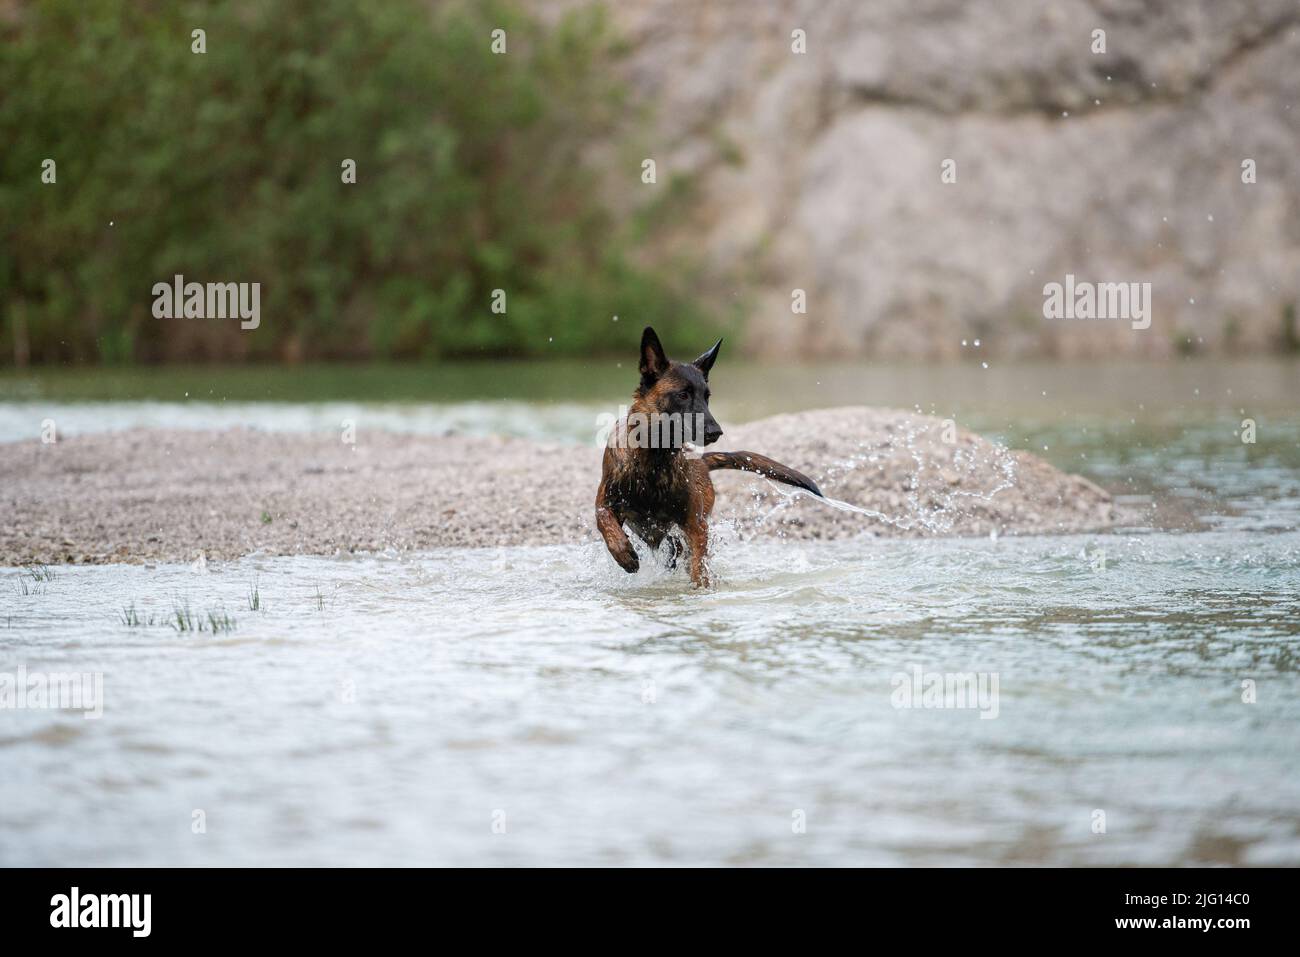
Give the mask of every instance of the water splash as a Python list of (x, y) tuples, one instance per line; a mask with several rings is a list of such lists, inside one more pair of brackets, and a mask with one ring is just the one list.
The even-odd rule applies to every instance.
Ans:
[[(824, 473), (823, 484), (833, 485), (850, 473), (876, 466), (882, 469), (892, 453), (901, 448), (911, 457), (915, 466), (906, 494), (904, 511), (894, 514), (824, 495), (819, 497), (805, 491), (769, 482), (766, 491), (755, 495), (755, 504), (761, 507), (766, 493), (775, 493), (777, 502), (756, 520), (763, 525), (802, 499), (808, 499), (842, 512), (859, 515), (904, 531), (941, 535), (949, 533), (960, 519), (970, 514), (977, 506), (990, 504), (997, 495), (1015, 486), (1017, 463), (1013, 453), (1001, 444), (977, 445), (956, 445), (949, 461), (924, 456), (917, 444), (918, 437), (934, 428), (928, 426), (908, 430), (886, 443), (860, 441), (859, 451), (831, 464)], [(992, 488), (985, 490), (951, 487), (965, 479), (981, 480), (988, 472), (989, 464), (1000, 478)], [(921, 478), (927, 473), (938, 473), (931, 482), (922, 485)]]

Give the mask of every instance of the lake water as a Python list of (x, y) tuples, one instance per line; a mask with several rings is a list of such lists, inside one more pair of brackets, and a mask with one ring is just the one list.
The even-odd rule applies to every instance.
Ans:
[[(654, 567), (627, 577), (594, 544), (325, 558), (253, 556), (227, 564), (0, 569), (0, 672), (102, 674), (102, 717), (34, 707), (0, 712), (0, 864), (1300, 864), (1300, 372), (1294, 363), (1186, 363), (1122, 369), (1061, 366), (763, 370), (740, 367), (714, 382), (722, 424), (775, 411), (862, 401), (946, 415), (1090, 476), (1137, 506), (1155, 505), (1151, 521), (1098, 536), (742, 544), (720, 527), (714, 590), (701, 593)], [(627, 368), (514, 375), (486, 366), (425, 373), (304, 371), (296, 386), (278, 372), (0, 378), (0, 439), (34, 438), (47, 417), (65, 434), (142, 424), (334, 430), (342, 414), (391, 430), (501, 432), (588, 441), (594, 414), (623, 398)], [(1171, 502), (1187, 531), (1167, 531), (1159, 517)], [(206, 630), (177, 631), (177, 611)], [(1258, 429), (1254, 444), (1240, 441), (1245, 418)], [(927, 695), (936, 680), (955, 694)]]

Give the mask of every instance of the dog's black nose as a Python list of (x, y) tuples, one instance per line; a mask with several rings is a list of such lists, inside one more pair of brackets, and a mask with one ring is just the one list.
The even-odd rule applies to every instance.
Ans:
[(719, 428), (706, 430), (704, 436), (704, 443), (706, 446), (716, 442), (723, 436), (723, 431)]

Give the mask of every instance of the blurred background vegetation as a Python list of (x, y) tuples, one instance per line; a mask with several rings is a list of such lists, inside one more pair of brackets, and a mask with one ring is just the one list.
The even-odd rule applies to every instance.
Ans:
[[(413, 0), (296, 0), (207, 4), (105, 0), (49, 0), (7, 7), (0, 21), (0, 365), (179, 361), (566, 355), (615, 348), (647, 322), (682, 340), (704, 342), (719, 326), (689, 295), (690, 270), (639, 258), (640, 242), (668, 216), (661, 202), (621, 216), (600, 205), (593, 155), (639, 176), (639, 155), (612, 133), (631, 106), (604, 66), (621, 52), (600, 8), (586, 8), (544, 28), (510, 0), (430, 4)], [(237, 321), (154, 319), (151, 287), (179, 273), (188, 281), (261, 282), (261, 327), (242, 332)], [(508, 54), (492, 53), (491, 32), (506, 29)], [(57, 161), (57, 183), (41, 183), (42, 161)], [(507, 291), (506, 314), (490, 310), (494, 288)], [(343, 160), (356, 160), (356, 185), (342, 182)], [(206, 30), (206, 53), (190, 51), (195, 28)]]

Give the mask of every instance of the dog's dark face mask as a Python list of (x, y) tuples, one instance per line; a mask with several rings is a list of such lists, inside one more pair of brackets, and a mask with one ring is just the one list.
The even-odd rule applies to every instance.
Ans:
[(707, 378), (720, 350), (721, 340), (691, 363), (672, 362), (668, 360), (653, 329), (647, 326), (643, 334), (640, 365), (641, 383), (638, 393), (653, 410), (680, 421), (682, 441), (703, 445), (715, 443), (724, 433), (709, 409), (710, 390)]

